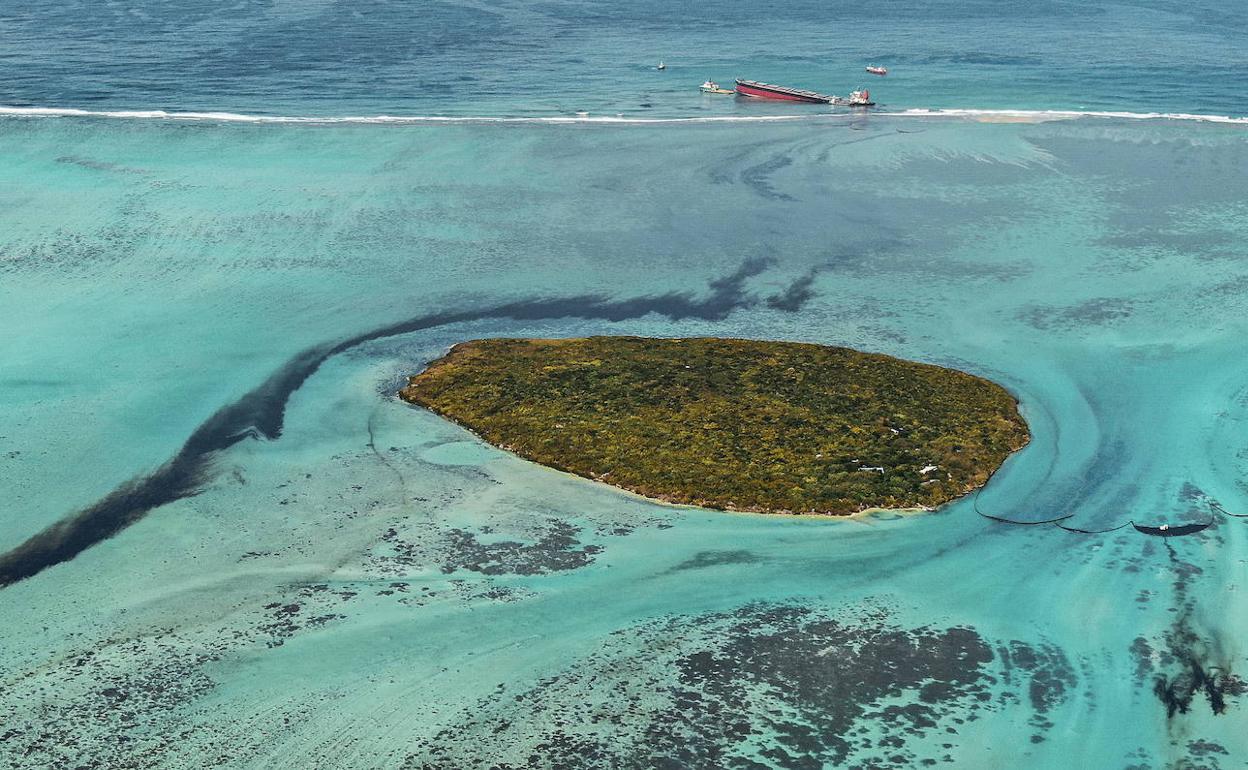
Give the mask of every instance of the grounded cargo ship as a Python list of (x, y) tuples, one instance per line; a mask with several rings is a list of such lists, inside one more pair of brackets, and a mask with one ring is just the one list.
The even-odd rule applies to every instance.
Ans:
[(763, 83), (755, 81), (737, 79), (736, 84), (736, 92), (747, 96), (772, 99), (816, 103), (832, 103), (836, 97), (821, 94), (811, 91)]
[(822, 94), (811, 91), (763, 83), (757, 81), (737, 79), (736, 84), (736, 92), (744, 96), (777, 100), (830, 104), (839, 106), (866, 107), (874, 106), (875, 103), (870, 100), (870, 92), (864, 89), (853, 91), (848, 98)]

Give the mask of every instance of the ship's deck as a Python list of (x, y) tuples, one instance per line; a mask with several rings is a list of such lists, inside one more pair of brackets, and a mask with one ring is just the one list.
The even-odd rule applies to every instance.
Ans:
[(835, 97), (811, 91), (755, 81), (738, 79), (735, 83), (748, 87), (808, 99), (812, 101), (832, 102)]

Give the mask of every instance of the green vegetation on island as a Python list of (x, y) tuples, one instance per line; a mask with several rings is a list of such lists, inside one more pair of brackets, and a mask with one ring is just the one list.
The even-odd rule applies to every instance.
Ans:
[(782, 513), (848, 514), (872, 508), (932, 508), (982, 486), (1008, 455), (1030, 439), (1014, 398), (999, 385), (964, 372), (843, 348), (800, 343), (708, 338), (678, 339), (598, 337), (581, 339), (489, 339), (460, 343), (411, 380), (400, 396), (463, 425), (491, 443), (533, 461), (665, 501), (731, 510)]

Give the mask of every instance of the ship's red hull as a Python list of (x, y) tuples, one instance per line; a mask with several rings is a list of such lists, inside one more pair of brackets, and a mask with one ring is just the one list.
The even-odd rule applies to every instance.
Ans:
[(831, 97), (812, 92), (750, 81), (736, 80), (736, 92), (746, 96), (766, 99), (813, 103), (827, 103), (831, 102)]

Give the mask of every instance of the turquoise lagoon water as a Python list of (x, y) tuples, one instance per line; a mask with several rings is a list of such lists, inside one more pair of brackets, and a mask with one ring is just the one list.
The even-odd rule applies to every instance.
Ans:
[[(23, 768), (89, 760), (108, 766), (450, 766), (753, 766), (913, 766), (926, 759), (992, 767), (1166, 767), (1189, 760), (1229, 767), (1246, 748), (1238, 727), (1245, 525), (1227, 517), (1191, 538), (1152, 538), (1129, 528), (1100, 536), (990, 522), (964, 500), (934, 514), (836, 522), (722, 514), (661, 506), (520, 461), (393, 397), (402, 378), (457, 340), (487, 335), (721, 334), (840, 343), (968, 369), (1014, 389), (1036, 434), (976, 502), (984, 512), (1029, 521), (1070, 513), (1077, 528), (1173, 523), (1209, 516), (1210, 502), (1245, 511), (1244, 212), (1244, 140), (1238, 127), (1080, 120), (1010, 125), (870, 118), (767, 125), (328, 127), (15, 119), (4, 122), (3, 405), (4, 542), (14, 546), (164, 464), (220, 408), (241, 398), (303, 350), (420, 317), (459, 312), (449, 323), (361, 343), (330, 357), (288, 397), (280, 436), (242, 440), (213, 455), (195, 494), (156, 508), (119, 533), (2, 590), (7, 764)], [(1227, 691), (1223, 715), (1200, 690), (1170, 716), (1155, 684), (1183, 693), (1194, 666)]]
[[(0, 767), (720, 767), (1231, 768), (1244, 764), (1246, 522), (1220, 513), (1246, 513), (1248, 148), (1241, 125), (1178, 120), (1053, 119), (1041, 111), (1087, 109), (1241, 115), (1236, 69), (1181, 94), (1182, 66), (1199, 50), (1234, 69), (1238, 7), (1031, 5), (1010, 17), (973, 4), (872, 8), (869, 20), (896, 40), (826, 38), (811, 31), (845, 9), (780, 5), (768, 25), (733, 36), (687, 25), (698, 12), (737, 22), (732, 7), (665, 11), (629, 37), (620, 30), (646, 8), (438, 4), (386, 38), (399, 13), (391, 5), (243, 4), (227, 12), (14, 4), (2, 12), (6, 62), (24, 64), (4, 103), (18, 109), (180, 110), (297, 116), (375, 114), (554, 117), (575, 109), (663, 117), (782, 115), (792, 121), (318, 124), (90, 117), (0, 117), (0, 653)], [(660, 505), (518, 460), (393, 397), (403, 378), (462, 338), (578, 334), (738, 335), (842, 344), (962, 368), (996, 379), (1017, 394), (1035, 435), (979, 495), (926, 515), (887, 514), (834, 521), (728, 514)], [(900, 48), (886, 86), (897, 107), (1005, 108), (1017, 119), (815, 114), (660, 90), (639, 59), (670, 58), (669, 76), (729, 78), (744, 66), (771, 80), (795, 79), (835, 50), (848, 62)], [(453, 91), (412, 93), (411, 77), (442, 75), (458, 61), (479, 69)], [(578, 104), (535, 102), (535, 73), (548, 73)], [(1068, 100), (1069, 86), (1117, 61), (1086, 102)], [(1213, 521), (1184, 537), (1152, 537), (1133, 528)], [(708, 57), (687, 75), (678, 49)], [(1093, 45), (1113, 32), (1128, 55)], [(327, 47), (326, 29), (357, 30)]]

